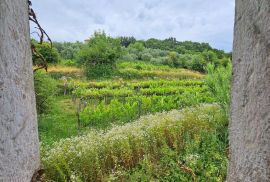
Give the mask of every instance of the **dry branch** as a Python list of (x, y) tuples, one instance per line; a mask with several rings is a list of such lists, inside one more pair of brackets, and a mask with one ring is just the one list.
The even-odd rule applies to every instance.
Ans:
[[(34, 11), (31, 6), (32, 6), (32, 2), (29, 0), (28, 1), (28, 6), (29, 20), (34, 23), (37, 27), (35, 27), (38, 31), (39, 32), (35, 31), (30, 34), (35, 33), (39, 36), (39, 44), (42, 44), (44, 40), (44, 37), (48, 37), (47, 38), (51, 45), (51, 49), (52, 47), (52, 42), (50, 38), (46, 32), (41, 26), (37, 19), (37, 17)], [(40, 69), (42, 69), (44, 68), (47, 72), (48, 64), (46, 60), (36, 49), (35, 45), (32, 42), (31, 44), (31, 48), (32, 54), (36, 56), (37, 58), (41, 60), (41, 62), (38, 66), (38, 67), (33, 70), (35, 72)]]

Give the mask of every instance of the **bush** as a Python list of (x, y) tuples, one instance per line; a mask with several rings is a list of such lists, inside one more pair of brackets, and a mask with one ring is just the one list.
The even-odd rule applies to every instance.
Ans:
[(167, 58), (161, 57), (157, 58), (151, 58), (150, 63), (155, 64), (162, 64), (166, 61), (163, 59), (165, 59)]
[(129, 49), (133, 49), (134, 51), (141, 52), (145, 49), (144, 45), (140, 42), (136, 42), (134, 43), (129, 45), (128, 47)]
[(34, 75), (34, 83), (35, 87), (36, 103), (37, 113), (40, 114), (48, 113), (52, 107), (53, 103), (54, 103), (53, 96), (54, 95), (57, 93), (57, 84), (55, 80), (53, 79), (47, 74), (41, 71), (37, 71)]

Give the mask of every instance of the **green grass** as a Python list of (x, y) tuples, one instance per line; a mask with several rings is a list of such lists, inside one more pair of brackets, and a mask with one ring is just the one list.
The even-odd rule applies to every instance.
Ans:
[(78, 134), (77, 127), (77, 122), (74, 105), (72, 103), (70, 98), (66, 97), (55, 97), (53, 103), (55, 103), (51, 106), (51, 110), (49, 114), (43, 114), (38, 116), (38, 123), (40, 139), (42, 143), (47, 144), (51, 144), (56, 141), (59, 141), (60, 139), (75, 136)]

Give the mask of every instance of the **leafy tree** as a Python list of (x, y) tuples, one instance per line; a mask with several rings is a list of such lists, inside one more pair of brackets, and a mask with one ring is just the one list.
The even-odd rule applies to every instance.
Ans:
[(134, 44), (136, 41), (137, 40), (133, 37), (120, 37), (120, 41), (122, 46), (127, 47), (131, 44)]
[(77, 53), (81, 48), (83, 44), (82, 43), (77, 41), (78, 42), (72, 43), (74, 42), (54, 42), (53, 44), (56, 49), (57, 49), (60, 54), (61, 58), (64, 59), (74, 60)]
[(145, 48), (143, 44), (144, 43), (138, 42), (133, 43), (135, 44), (131, 44), (130, 43), (129, 48), (132, 48), (140, 52), (144, 50)]
[(214, 51), (204, 51), (202, 54), (204, 58), (207, 62), (208, 63), (213, 63), (218, 59), (217, 56)]
[(110, 76), (113, 72), (115, 65), (116, 60), (122, 55), (122, 52), (120, 43), (119, 39), (114, 39), (108, 36), (107, 36), (105, 32), (95, 32), (93, 36), (92, 36), (87, 44), (85, 44), (79, 52), (77, 58), (79, 62), (80, 63), (84, 66), (87, 77), (90, 78), (105, 77)]
[(142, 55), (145, 48), (142, 42), (138, 42), (138, 41), (133, 44), (130, 44), (128, 48), (129, 53), (131, 53), (137, 55), (137, 60), (142, 60)]
[(145, 47), (155, 49), (161, 49), (161, 41), (157, 39), (151, 38), (152, 39), (148, 39), (145, 43)]
[(142, 60), (148, 62), (151, 60), (152, 56), (150, 53), (143, 53), (141, 57)]
[(205, 72), (205, 67), (207, 64), (206, 62), (201, 55), (196, 55), (194, 56), (193, 57), (192, 63), (191, 65), (191, 69), (196, 70), (194, 71)]
[(168, 57), (173, 66), (177, 67), (178, 65), (178, 54), (176, 52), (172, 51), (173, 52), (169, 52)]
[[(60, 60), (60, 56), (56, 48), (55, 47), (51, 47), (51, 44), (47, 42), (43, 42), (42, 44), (38, 44), (36, 41), (32, 41), (34, 44), (38, 53), (42, 55), (46, 60), (49, 63), (53, 63), (55, 64), (59, 62)], [(33, 55), (33, 61), (34, 65), (36, 65), (40, 63), (40, 59), (35, 55)]]

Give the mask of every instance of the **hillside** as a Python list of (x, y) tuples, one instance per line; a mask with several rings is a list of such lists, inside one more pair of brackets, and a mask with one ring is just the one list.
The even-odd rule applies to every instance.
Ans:
[[(161, 47), (150, 46), (149, 42), (136, 41), (122, 47), (123, 39), (115, 39), (107, 36), (103, 33), (95, 33), (92, 42), (84, 44), (78, 43), (57, 43), (53, 55), (48, 48), (40, 47), (40, 51), (50, 53), (48, 59), (52, 61), (48, 67), (48, 72), (41, 71), (35, 72), (35, 86), (37, 101), (40, 139), (42, 143), (42, 159), (45, 170), (45, 179), (59, 181), (186, 181), (223, 181), (226, 177), (227, 155), (227, 115), (229, 99), (229, 86), (231, 67), (229, 57), (226, 53), (213, 49), (206, 44), (177, 42), (170, 46), (161, 41)], [(74, 55), (67, 60), (64, 49), (69, 46), (75, 46), (69, 53)], [(185, 45), (186, 51), (181, 53), (174, 50), (180, 45)]]

